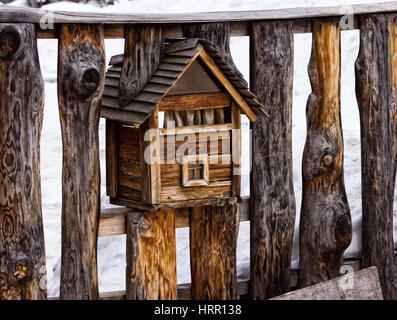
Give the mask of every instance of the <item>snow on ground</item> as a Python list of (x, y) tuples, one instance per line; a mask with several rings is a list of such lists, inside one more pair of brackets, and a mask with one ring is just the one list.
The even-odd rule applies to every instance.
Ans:
[[(57, 40), (39, 40), (39, 54), (45, 83), (46, 101), (41, 147), (41, 164), (44, 224), (45, 230), (49, 297), (57, 295), (59, 291), (61, 243), (61, 171), (62, 155), (61, 136), (57, 103), (56, 79), (57, 75)], [(354, 62), (358, 53), (359, 38), (357, 30), (342, 32), (342, 98), (342, 120), (345, 150), (344, 164), (346, 189), (352, 216), (354, 233), (352, 243), (345, 253), (347, 257), (359, 257), (361, 246), (361, 174), (359, 118), (354, 89)], [(385, 0), (330, 0), (326, 2), (314, 0), (243, 0), (190, 0), (120, 0), (113, 6), (100, 7), (93, 3), (83, 4), (68, 2), (59, 2), (42, 7), (49, 10), (89, 11), (94, 12), (151, 13), (270, 9), (305, 6), (306, 7), (344, 5), (363, 3), (385, 2)], [(293, 101), (293, 140), (294, 182), (297, 210), (292, 267), (298, 268), (298, 231), (301, 194), (301, 162), (306, 133), (305, 109), (307, 98), (311, 90), (307, 72), (307, 65), (310, 57), (311, 43), (311, 34), (296, 34), (295, 39), (295, 62)], [(125, 236), (99, 238), (98, 249), (98, 265), (100, 292), (125, 289)], [(189, 229), (177, 229), (177, 259), (178, 283), (190, 282), (189, 247)], [(238, 277), (249, 278), (249, 221), (241, 224), (238, 242)], [(249, 45), (247, 37), (232, 38), (231, 45), (232, 54), (238, 68), (249, 80)], [(105, 133), (104, 120), (100, 122), (100, 147), (102, 182), (102, 207), (109, 207), (108, 199), (105, 195)], [(113, 54), (123, 53), (123, 40), (106, 40), (107, 62)], [(244, 158), (245, 174), (242, 178), (242, 194), (249, 195), (248, 174), (248, 159)], [(243, 121), (245, 130), (243, 148), (243, 154), (249, 154), (248, 123), (246, 117)], [(395, 208), (395, 240), (397, 240), (397, 202)], [(12, 5), (25, 5), (25, 0), (16, 0)]]

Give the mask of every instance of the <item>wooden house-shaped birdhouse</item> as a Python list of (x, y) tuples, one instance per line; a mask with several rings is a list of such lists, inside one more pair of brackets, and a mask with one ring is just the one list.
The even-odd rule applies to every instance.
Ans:
[(120, 99), (120, 83), (125, 80), (122, 75), (122, 69), (131, 66), (123, 64), (123, 55), (113, 57), (106, 76), (104, 93), (100, 115), (106, 119), (107, 193), (112, 203), (142, 209), (164, 206), (177, 207), (198, 205), (204, 201), (209, 204), (222, 198), (239, 196), (240, 190), (241, 142), (240, 121), (242, 112), (253, 122), (258, 115), (264, 114), (263, 107), (249, 90), (248, 85), (232, 63), (228, 63), (209, 41), (198, 39), (188, 39), (165, 44), (164, 51), (154, 71), (138, 70), (138, 82), (142, 80), (139, 90), (127, 99)]

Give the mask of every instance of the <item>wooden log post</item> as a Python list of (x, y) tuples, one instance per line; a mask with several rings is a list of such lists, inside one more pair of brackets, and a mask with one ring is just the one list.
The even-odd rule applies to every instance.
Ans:
[(98, 299), (97, 260), (97, 239), (100, 205), (100, 180), (98, 127), (99, 123), (99, 107), (104, 84), (105, 64), (105, 59), (103, 35), (103, 27), (99, 25), (62, 25), (59, 36), (58, 95), (63, 146), (62, 199), (62, 257), (60, 299)]
[(383, 292), (385, 299), (397, 299), (396, 285), (393, 279), (396, 269), (393, 263), (394, 250), (393, 241), (393, 208), (396, 168), (397, 143), (396, 139), (397, 131), (396, 95), (397, 83), (397, 64), (396, 60), (397, 48), (396, 42), (397, 24), (396, 15), (368, 15), (359, 18), (360, 32), (360, 48), (358, 57), (356, 61), (356, 93), (360, 114), (361, 139), (362, 183), (362, 261), (363, 267), (376, 266), (378, 269)]
[(291, 258), (295, 216), (295, 201), (293, 185), (291, 131), (292, 133), (292, 92), (293, 70), (293, 41), (292, 24), (288, 22), (256, 22), (252, 24), (251, 47), (251, 90), (257, 94), (258, 98), (264, 105), (270, 117), (259, 117), (252, 126), (253, 152), (251, 182), (251, 270), (250, 294), (253, 299), (267, 299), (289, 291)]
[[(236, 250), (239, 221), (239, 212), (236, 204), (222, 207), (213, 207), (211, 206), (191, 208), (190, 231), (191, 267), (192, 279), (192, 299), (234, 299), (237, 297), (236, 284)], [(200, 38), (208, 40), (215, 46), (223, 57), (224, 61), (237, 70), (234, 65), (230, 50), (230, 23), (212, 23), (210, 24), (189, 24), (183, 25), (183, 33), (186, 38)], [(202, 110), (201, 119), (203, 124), (214, 123), (215, 119), (214, 109)], [(217, 118), (224, 118), (224, 114), (217, 114)]]
[(190, 219), (190, 246), (192, 289), (192, 300), (229, 300), (237, 298), (236, 261), (237, 238), (239, 227), (239, 204), (232, 204), (221, 207), (211, 206), (196, 207), (191, 208)]
[(40, 139), (42, 126), (44, 102), (44, 85), (41, 73), (37, 49), (36, 32), (33, 24), (21, 24), (16, 25), (0, 24), (0, 300), (7, 299), (13, 300), (38, 299), (46, 299), (46, 282), (45, 249), (41, 202), (40, 159)]
[(164, 53), (164, 45), (163, 30), (161, 26), (145, 26), (127, 25), (125, 31), (125, 52), (123, 60), (122, 73), (121, 72), (119, 91), (119, 101), (121, 106), (125, 106), (140, 93), (143, 88), (150, 79), (152, 75), (156, 72)]
[(136, 211), (127, 213), (127, 244), (126, 297), (127, 300), (177, 300), (176, 259), (175, 222), (174, 209), (165, 210), (152, 212), (140, 212)]
[(307, 136), (303, 156), (302, 165), (303, 183), (300, 228), (300, 253), (299, 286), (303, 287), (311, 285), (337, 277), (340, 271), (344, 251), (351, 242), (352, 232), (350, 211), (344, 186), (343, 171), (343, 142), (340, 112), (340, 27), (336, 20), (322, 20), (313, 22), (313, 36), (312, 53), (308, 69), (312, 90), (308, 99), (306, 111), (307, 121)]

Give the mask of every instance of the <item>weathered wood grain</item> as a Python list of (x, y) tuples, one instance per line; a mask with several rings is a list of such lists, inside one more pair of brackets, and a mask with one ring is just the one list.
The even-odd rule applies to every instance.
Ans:
[(393, 245), (393, 205), (396, 171), (397, 140), (396, 85), (397, 74), (395, 57), (397, 53), (395, 39), (397, 25), (395, 15), (369, 15), (360, 18), (360, 48), (358, 57), (356, 61), (356, 94), (360, 113), (362, 177), (362, 206), (363, 210), (362, 233), (362, 259), (364, 267), (374, 266), (378, 268), (382, 288), (385, 299), (397, 299), (397, 291), (394, 281), (394, 275), (396, 268), (393, 263), (394, 250)]
[(337, 278), (298, 290), (274, 298), (271, 300), (383, 300), (382, 290), (381, 290), (378, 273), (376, 267), (373, 267), (355, 272), (351, 274), (347, 274)]
[(232, 196), (240, 196), (241, 184), (241, 163), (242, 165), (241, 158), (241, 150), (242, 152), (241, 138), (242, 134), (241, 129), (241, 115), (239, 107), (234, 103), (232, 103), (231, 112), (232, 128), (232, 162), (233, 170), (232, 175), (233, 173), (232, 184)]
[[(168, 24), (191, 23), (233, 22), (239, 27), (243, 21), (256, 21), (280, 19), (295, 19), (321, 17), (339, 17), (345, 15), (346, 10), (341, 10), (341, 6), (326, 7), (304, 7), (267, 10), (233, 11), (226, 11), (210, 12), (165, 14), (151, 13), (119, 14), (86, 12), (82, 13), (76, 12), (51, 11), (49, 16), (49, 11), (36, 9), (10, 6), (2, 6), (0, 9), (0, 22), (13, 22), (40, 23), (43, 17), (50, 16), (53, 20), (55, 24), (72, 23), (85, 23), (89, 24), (93, 23), (114, 24)], [(354, 15), (397, 11), (397, 2), (384, 2), (386, 3), (362, 4), (350, 5), (349, 7)]]
[(236, 253), (237, 239), (239, 228), (239, 204), (233, 205), (226, 205), (222, 207), (209, 206), (192, 208), (190, 216), (190, 247), (191, 267), (192, 289), (192, 299), (197, 300), (228, 300), (237, 298), (236, 277)]
[(146, 27), (127, 25), (125, 32), (125, 50), (120, 80), (119, 93), (119, 98), (120, 106), (125, 106), (137, 96), (156, 71), (159, 65), (163, 55), (164, 47), (163, 31), (161, 27), (146, 26)]
[(99, 25), (61, 25), (58, 52), (58, 94), (63, 146), (62, 197), (62, 259), (60, 295), (61, 299), (98, 299), (97, 258), (97, 241), (100, 205), (100, 183), (98, 127), (99, 123), (99, 108), (104, 85), (105, 63), (105, 57), (103, 35), (103, 28)]
[(340, 27), (337, 20), (314, 21), (312, 52), (308, 70), (312, 88), (312, 92), (309, 96), (306, 109), (307, 125), (307, 134), (302, 162), (303, 188), (300, 227), (300, 257), (299, 286), (304, 287), (328, 280), (338, 276), (343, 257), (344, 250), (350, 245), (352, 235), (351, 216), (344, 185), (343, 170), (343, 142), (340, 111)]
[(20, 24), (16, 25), (0, 24), (0, 300), (10, 300), (47, 299), (46, 282), (45, 249), (42, 216), (41, 199), (40, 164), (40, 139), (42, 126), (44, 102), (44, 85), (39, 62), (36, 42), (35, 27), (30, 24)]
[(295, 201), (293, 187), (291, 132), (292, 128), (292, 90), (293, 68), (293, 37), (290, 22), (264, 22), (252, 24), (251, 51), (251, 89), (264, 104), (269, 117), (261, 116), (252, 124), (253, 130), (253, 167), (251, 175), (251, 273), (252, 277), (250, 287), (252, 299), (267, 299), (285, 292), (289, 290), (289, 275), (295, 216)]
[[(221, 92), (223, 93), (208, 93), (179, 95), (173, 96), (168, 96), (162, 99), (158, 104), (159, 111), (174, 111), (172, 110), (180, 111), (187, 110), (187, 106), (189, 110), (195, 110), (213, 108), (221, 108), (225, 107), (230, 106), (230, 97), (227, 93)], [(187, 124), (187, 127), (194, 124)]]
[(155, 204), (160, 202), (161, 183), (160, 168), (160, 142), (158, 124), (158, 113), (156, 109), (150, 116), (148, 120), (144, 123), (140, 129), (140, 149), (139, 149), (141, 169), (142, 183), (142, 202), (150, 204)]
[(111, 197), (117, 196), (118, 190), (117, 186), (118, 176), (118, 167), (117, 148), (118, 150), (117, 144), (117, 140), (118, 132), (117, 134), (118, 127), (117, 122), (112, 120), (106, 119), (106, 187), (107, 195)]
[(127, 259), (126, 282), (126, 296), (127, 300), (172, 300), (177, 299), (176, 258), (175, 227), (174, 212), (173, 208), (168, 210), (153, 212), (140, 212), (136, 211), (127, 213)]
[(170, 208), (184, 208), (198, 206), (204, 206), (208, 205), (213, 206), (222, 206), (226, 204), (233, 204), (237, 202), (237, 197), (231, 197), (226, 195), (221, 197), (214, 197), (199, 199), (190, 199), (188, 200), (178, 199), (174, 201), (165, 202), (161, 202), (158, 204), (149, 204), (139, 201), (131, 199), (127, 199), (122, 197), (116, 198), (110, 198), (110, 203), (115, 205), (126, 206), (139, 210), (148, 211), (158, 210), (162, 210)]

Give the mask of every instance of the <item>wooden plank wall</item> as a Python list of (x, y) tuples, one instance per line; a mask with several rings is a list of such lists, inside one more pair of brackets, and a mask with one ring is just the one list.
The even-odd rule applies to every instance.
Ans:
[[(118, 188), (118, 193), (114, 196), (128, 198), (141, 201), (142, 197), (142, 188), (143, 180), (141, 168), (140, 149), (140, 129), (129, 126), (117, 122), (116, 134), (117, 138), (117, 175), (116, 180)], [(111, 152), (108, 149), (107, 152)]]
[[(161, 164), (161, 202), (164, 202), (224, 196), (230, 196), (231, 192), (232, 178), (231, 149), (231, 130), (220, 131), (197, 133), (183, 134), (184, 141), (180, 141), (182, 136), (168, 135), (161, 135), (160, 140), (160, 148), (165, 151), (161, 154), (161, 158), (165, 163)], [(209, 185), (200, 187), (190, 187), (186, 188), (181, 186), (181, 165), (179, 162), (182, 156), (190, 154), (209, 154)]]

